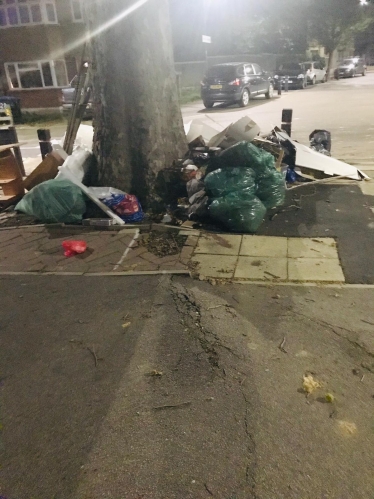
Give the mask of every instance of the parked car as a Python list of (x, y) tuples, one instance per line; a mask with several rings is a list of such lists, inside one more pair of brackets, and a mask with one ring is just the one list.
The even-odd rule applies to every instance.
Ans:
[[(75, 98), (77, 82), (78, 82), (78, 76), (76, 75), (70, 83), (68, 87), (62, 89), (62, 111), (65, 116), (69, 115), (72, 109)], [(84, 115), (84, 119), (93, 119), (92, 98), (92, 94), (87, 106)]]
[(338, 66), (335, 72), (335, 76), (338, 80), (338, 78), (353, 77), (360, 73), (364, 77), (366, 73), (366, 67), (364, 59), (356, 57), (352, 58), (344, 59)]
[(307, 82), (313, 85), (319, 82), (323, 83), (326, 82), (326, 75), (327, 71), (322, 62), (312, 61), (309, 61), (301, 63), (304, 70), (307, 78)]
[(299, 63), (288, 63), (280, 65), (274, 77), (275, 84), (277, 86), (281, 83), (282, 88), (284, 88), (288, 79), (288, 87), (291, 88), (302, 89), (306, 88), (308, 83), (308, 79), (303, 65)]
[(216, 65), (209, 68), (201, 84), (201, 95), (205, 108), (212, 108), (215, 103), (225, 103), (230, 104), (237, 103), (242, 107), (246, 107), (249, 103), (250, 98), (259, 95), (264, 95), (268, 99), (272, 98), (274, 94), (274, 82), (271, 76), (267, 73), (256, 63), (228, 63)]

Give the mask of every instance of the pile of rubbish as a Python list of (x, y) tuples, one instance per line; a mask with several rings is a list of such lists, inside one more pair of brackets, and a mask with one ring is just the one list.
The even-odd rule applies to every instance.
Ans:
[[(190, 150), (185, 158), (181, 159), (177, 168), (170, 172), (169, 179), (173, 179), (171, 188), (163, 199), (168, 204), (167, 198), (177, 198), (181, 192), (187, 190), (187, 199), (178, 205), (185, 208), (183, 217), (195, 221), (213, 221), (234, 232), (255, 233), (265, 218), (267, 210), (281, 206), (284, 202), (287, 190), (313, 182), (320, 182), (330, 178), (367, 179), (366, 175), (355, 167), (331, 157), (331, 134), (325, 130), (314, 130), (310, 135), (310, 147), (305, 146), (292, 139), (285, 131), (277, 127), (268, 135), (261, 138), (259, 126), (247, 116), (225, 128), (213, 121), (209, 124), (201, 120), (193, 121), (184, 126)], [(93, 128), (81, 124), (75, 142), (75, 150), (68, 156), (60, 144), (54, 144), (53, 150), (23, 182), (23, 187), (28, 191), (15, 207), (16, 211), (24, 213), (46, 223), (82, 223), (86, 225), (109, 225), (141, 222), (145, 216), (139, 200), (133, 195), (111, 187), (90, 187), (90, 172), (93, 160), (92, 150)], [(94, 202), (108, 217), (101, 219), (85, 219), (88, 199)], [(178, 218), (171, 209), (163, 222), (167, 223)]]
[[(87, 180), (93, 159), (91, 147), (92, 141), (92, 127), (81, 125), (76, 142), (76, 148), (70, 156), (57, 143), (52, 154), (49, 154), (24, 182), (28, 191), (16, 206), (15, 210), (34, 217), (40, 221), (46, 223), (83, 223), (87, 225), (103, 225), (120, 224), (141, 222), (145, 217), (140, 203), (135, 196), (111, 187), (87, 187)], [(82, 219), (87, 211), (87, 199), (94, 202), (108, 217), (104, 219)]]
[(182, 173), (185, 179), (188, 197), (188, 217), (192, 220), (202, 220), (211, 219), (218, 222), (230, 231), (255, 233), (260, 226), (265, 217), (267, 210), (280, 206), (284, 203), (287, 190), (303, 184), (322, 181), (331, 178), (345, 178), (359, 180), (368, 179), (366, 175), (355, 167), (337, 160), (331, 157), (331, 133), (325, 130), (315, 130), (310, 135), (310, 148), (295, 141), (284, 131), (276, 127), (268, 136), (260, 137), (260, 127), (247, 116), (222, 130), (217, 123), (210, 124), (197, 120), (184, 125), (189, 145), (189, 154), (182, 164)]

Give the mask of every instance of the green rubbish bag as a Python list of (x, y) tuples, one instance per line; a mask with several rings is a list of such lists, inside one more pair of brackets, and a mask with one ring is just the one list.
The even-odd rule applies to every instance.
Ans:
[(258, 178), (265, 176), (275, 169), (275, 161), (273, 156), (267, 152), (246, 141), (242, 141), (227, 149), (218, 156), (211, 159), (208, 166), (207, 171), (209, 173), (219, 168), (238, 167), (246, 167), (251, 168), (255, 171), (257, 179)]
[(266, 209), (264, 205), (253, 193), (251, 189), (244, 189), (238, 192), (233, 192), (221, 197), (213, 199), (208, 209), (211, 217), (223, 223), (230, 231), (254, 233), (260, 226), (266, 214)]
[(280, 206), (284, 203), (286, 190), (284, 177), (281, 173), (274, 169), (266, 176), (261, 177), (258, 181), (256, 193), (257, 197), (262, 201), (266, 208), (272, 208)]
[(15, 210), (22, 212), (35, 217), (42, 222), (49, 223), (76, 223), (81, 221), (86, 209), (85, 195), (79, 187), (67, 180), (60, 180), (52, 179), (44, 182), (36, 186), (26, 194), (20, 202), (16, 205)]
[(204, 180), (205, 187), (209, 195), (215, 198), (223, 196), (229, 193), (244, 189), (252, 189), (254, 196), (256, 187), (255, 180), (255, 173), (252, 168), (240, 167), (229, 168), (217, 169), (206, 176)]

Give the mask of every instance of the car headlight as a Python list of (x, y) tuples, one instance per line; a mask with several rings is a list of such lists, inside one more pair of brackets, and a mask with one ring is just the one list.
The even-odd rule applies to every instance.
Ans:
[(299, 73), (298, 78), (302, 79), (300, 78), (304, 79), (304, 75), (302, 74), (300, 74)]
[(280, 77), (278, 75), (274, 75), (274, 79), (278, 79)]
[(11, 117), (12, 115), (11, 109), (10, 108), (6, 108), (5, 111), (5, 115)]

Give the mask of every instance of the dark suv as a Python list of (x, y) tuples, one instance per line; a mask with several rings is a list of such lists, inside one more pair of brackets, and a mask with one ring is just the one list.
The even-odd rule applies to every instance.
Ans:
[(254, 96), (263, 94), (268, 99), (272, 98), (274, 93), (274, 84), (272, 79), (259, 65), (251, 63), (227, 63), (213, 66), (209, 68), (201, 84), (201, 94), (205, 108), (211, 108), (216, 103), (226, 103), (228, 104), (237, 103), (242, 107), (246, 107), (249, 103), (250, 98)]

